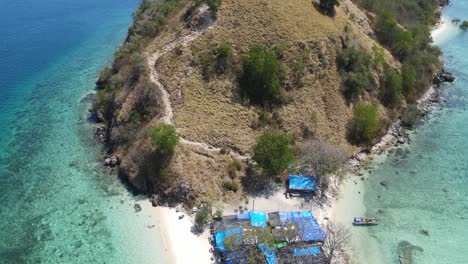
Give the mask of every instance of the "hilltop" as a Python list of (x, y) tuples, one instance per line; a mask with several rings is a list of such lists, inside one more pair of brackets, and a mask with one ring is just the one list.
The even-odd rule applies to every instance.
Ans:
[[(427, 88), (439, 66), (436, 52), (429, 47), (429, 41), (423, 37), (425, 29), (410, 32), (405, 30), (406, 20), (396, 21), (379, 13), (377, 8), (365, 11), (349, 0), (341, 0), (333, 17), (322, 13), (315, 2), (306, 0), (289, 1), (273, 0), (224, 0), (219, 7), (213, 8), (187, 0), (166, 0), (161, 2), (143, 1), (135, 16), (126, 43), (116, 52), (114, 66), (104, 69), (97, 83), (99, 90), (94, 110), (97, 119), (102, 125), (97, 133), (106, 144), (114, 165), (120, 162), (119, 173), (139, 191), (156, 195), (155, 200), (172, 204), (182, 202), (188, 205), (197, 205), (201, 202), (226, 201), (239, 198), (254, 182), (263, 186), (263, 181), (254, 179), (262, 173), (252, 160), (257, 139), (267, 131), (287, 134), (291, 140), (291, 148), (298, 160), (302, 160), (301, 146), (321, 146), (347, 157), (373, 144), (385, 133), (392, 122), (409, 111), (411, 103)], [(240, 85), (246, 56), (255, 45), (274, 53), (279, 63), (279, 90), (280, 104), (256, 103), (242, 92)], [(171, 155), (162, 157), (149, 135), (152, 128), (161, 123), (174, 125), (180, 140)], [(383, 41), (377, 24), (381, 21), (394, 21), (391, 28), (400, 42)], [(423, 44), (421, 50), (430, 61), (424, 68), (412, 60), (410, 51)], [(369, 119), (375, 119), (370, 132), (369, 124), (357, 125), (360, 119), (355, 116), (364, 111), (370, 111)], [(426, 76), (416, 81), (415, 74)]]

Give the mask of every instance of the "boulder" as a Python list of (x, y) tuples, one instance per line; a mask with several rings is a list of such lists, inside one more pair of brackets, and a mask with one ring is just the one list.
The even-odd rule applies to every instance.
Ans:
[(75, 160), (71, 162), (70, 161), (69, 166), (73, 167), (77, 165), (79, 163)]
[(137, 211), (137, 213), (141, 211), (142, 209), (140, 205), (139, 204), (135, 204), (134, 207), (136, 213)]
[(111, 157), (105, 158), (104, 163), (105, 166), (109, 166), (112, 167), (117, 166), (120, 162), (120, 160), (118, 156), (116, 155), (112, 155)]

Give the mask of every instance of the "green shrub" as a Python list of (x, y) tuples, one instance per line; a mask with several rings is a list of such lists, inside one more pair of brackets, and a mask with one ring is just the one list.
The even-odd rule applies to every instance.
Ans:
[(215, 57), (213, 54), (209, 53), (204, 57), (202, 57), (200, 61), (202, 68), (202, 73), (203, 77), (205, 80), (209, 80), (212, 77), (213, 73), (213, 65), (215, 61), (216, 58)]
[(348, 48), (343, 50), (337, 57), (337, 62), (338, 66), (341, 70), (343, 78), (343, 93), (347, 100), (352, 101), (356, 100), (362, 93), (370, 88), (372, 84), (372, 76), (370, 71), (371, 57), (363, 51), (360, 50), (353, 47)]
[(349, 133), (349, 138), (352, 143), (357, 144), (362, 144), (370, 145), (372, 144), (378, 130), (378, 125), (377, 110), (375, 106), (368, 104), (360, 104), (354, 111), (354, 117), (352, 121)]
[(237, 182), (233, 181), (224, 181), (222, 184), (223, 189), (226, 191), (230, 191), (237, 192), (239, 189), (239, 184)]
[(275, 55), (274, 51), (264, 46), (257, 45), (251, 48), (247, 56), (243, 58), (243, 74), (240, 81), (240, 86), (243, 92), (248, 95), (252, 102), (264, 105), (278, 103), (280, 100), (280, 80), (279, 76), (280, 68), (280, 62)]
[(339, 6), (340, 4), (341, 3), (337, 0), (320, 0), (318, 7), (321, 12), (325, 15), (330, 16), (334, 16), (335, 14), (335, 6)]
[(216, 64), (216, 70), (218, 74), (221, 74), (225, 72), (228, 67), (230, 59), (231, 59), (231, 47), (226, 44), (222, 44), (218, 47), (217, 51)]
[(384, 105), (392, 107), (400, 103), (402, 96), (402, 81), (401, 77), (399, 73), (392, 69), (388, 69), (384, 78), (383, 83), (381, 86), (381, 94), (380, 92), (381, 100)]
[(215, 11), (221, 6), (222, 1), (220, 0), (194, 0), (195, 4), (198, 5), (202, 4), (203, 3), (207, 4), (210, 9), (210, 10)]
[(179, 0), (166, 0), (158, 3), (156, 10), (164, 16), (166, 16), (171, 13), (177, 8), (179, 4)]
[(240, 161), (236, 159), (233, 159), (228, 162), (227, 167), (228, 175), (233, 179), (237, 177), (237, 173), (242, 169), (242, 165)]
[(335, 6), (339, 6), (339, 1), (337, 0), (320, 0), (319, 4), (319, 8), (322, 12), (324, 14), (330, 16), (334, 16), (335, 14)]
[(416, 95), (415, 93), (417, 77), (417, 73), (415, 67), (411, 64), (409, 63), (405, 63), (402, 70), (402, 80), (403, 92), (407, 100), (408, 101), (414, 103), (416, 100)]
[(463, 21), (461, 25), (460, 24), (460, 29), (464, 31), (466, 31), (468, 28), (468, 21)]
[(421, 113), (417, 106), (415, 105), (409, 105), (402, 117), (401, 119), (402, 121), (402, 125), (406, 127), (413, 128), (417, 122), (421, 119)]
[(406, 30), (398, 25), (391, 15), (387, 13), (381, 13), (377, 15), (376, 30), (376, 34), (379, 40), (385, 45), (391, 49), (392, 53), (402, 59), (406, 58), (410, 53), (412, 49), (414, 44), (414, 40), (412, 32)]
[(291, 141), (290, 137), (284, 133), (274, 132), (265, 132), (258, 138), (256, 143), (254, 147), (254, 154), (253, 159), (262, 169), (264, 173), (268, 176), (273, 176), (278, 175), (288, 168), (289, 165), (294, 162), (294, 156), (292, 151), (290, 147)]
[(155, 126), (150, 129), (150, 138), (153, 145), (157, 147), (157, 153), (164, 155), (169, 155), (173, 154), (175, 147), (178, 143), (179, 137), (174, 126), (167, 124), (162, 123)]
[(199, 209), (195, 216), (195, 223), (200, 226), (204, 226), (204, 225), (208, 224), (211, 216), (211, 211), (208, 205), (202, 205)]

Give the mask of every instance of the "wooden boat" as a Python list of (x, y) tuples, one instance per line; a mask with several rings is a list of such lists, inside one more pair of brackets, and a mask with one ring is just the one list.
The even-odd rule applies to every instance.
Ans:
[(380, 220), (381, 219), (373, 218), (368, 218), (358, 217), (354, 217), (353, 224), (354, 225), (377, 225)]

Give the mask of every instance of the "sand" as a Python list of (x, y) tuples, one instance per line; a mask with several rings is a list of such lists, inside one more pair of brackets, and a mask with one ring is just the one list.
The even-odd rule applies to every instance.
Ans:
[[(152, 207), (148, 198), (138, 202), (144, 212), (149, 215), (149, 228), (155, 228), (158, 232), (163, 248), (165, 263), (174, 264), (198, 263), (203, 264), (215, 263), (211, 259), (213, 256), (211, 252), (211, 246), (208, 239), (209, 235), (209, 230), (205, 230), (205, 232), (199, 235), (194, 234), (192, 231), (194, 221), (192, 217), (183, 212), (177, 212), (175, 208), (161, 207)], [(180, 215), (184, 215), (183, 219), (179, 219)]]

